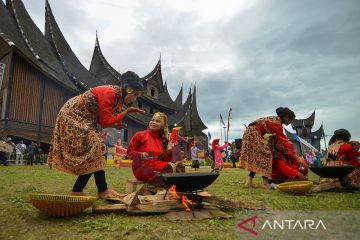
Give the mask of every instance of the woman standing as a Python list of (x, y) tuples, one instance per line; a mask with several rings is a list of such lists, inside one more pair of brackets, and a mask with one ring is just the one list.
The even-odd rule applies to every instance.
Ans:
[(127, 150), (127, 155), (133, 160), (132, 167), (133, 173), (137, 180), (148, 182), (151, 185), (158, 185), (161, 183), (157, 177), (157, 174), (161, 172), (173, 172), (173, 167), (169, 164), (171, 161), (172, 151), (174, 143), (168, 141), (168, 121), (167, 117), (164, 113), (158, 112), (153, 115), (153, 116), (149, 123), (147, 130), (138, 132), (132, 137)]
[(219, 144), (219, 140), (221, 139), (214, 139), (212, 143), (212, 149), (214, 153), (215, 167), (213, 171), (217, 172), (220, 170), (222, 170), (224, 163), (223, 158), (221, 152), (223, 150), (229, 146), (227, 142), (225, 142), (225, 144), (221, 146)]
[(85, 92), (68, 100), (59, 112), (56, 122), (51, 143), (52, 144), (48, 158), (49, 165), (54, 169), (79, 176), (78, 177), (72, 189), (72, 195), (84, 195), (83, 190), (92, 174), (94, 174), (96, 185), (98, 189), (98, 196), (101, 198), (111, 197), (117, 194), (114, 190), (108, 190), (104, 170), (106, 164), (105, 156), (106, 150), (102, 134), (100, 133), (98, 125), (102, 128), (112, 127), (120, 129), (125, 115), (131, 112), (143, 113), (144, 111), (130, 106), (126, 110), (122, 111), (123, 105), (133, 102), (142, 94), (144, 87), (139, 78), (134, 72), (125, 72), (122, 77), (122, 86), (113, 85), (96, 87)]
[(360, 152), (356, 151), (353, 147), (349, 142), (351, 138), (349, 131), (345, 129), (337, 129), (334, 133), (329, 142), (328, 154), (327, 158), (329, 161), (327, 166), (333, 166), (350, 165), (355, 166), (358, 168), (342, 179), (340, 181), (343, 186), (349, 189), (356, 190), (360, 190), (360, 164), (357, 158), (360, 156)]
[(240, 167), (249, 170), (250, 172), (244, 187), (253, 187), (253, 179), (256, 173), (262, 174), (264, 187), (268, 188), (269, 185), (267, 177), (270, 177), (272, 173), (272, 153), (267, 141), (265, 141), (263, 137), (266, 133), (275, 134), (280, 142), (283, 146), (289, 158), (292, 158), (301, 165), (305, 165), (304, 159), (302, 157), (298, 157), (292, 143), (285, 137), (282, 124), (289, 125), (295, 118), (295, 113), (288, 108), (280, 107), (276, 109), (277, 116), (272, 116), (260, 118), (249, 124), (244, 133), (243, 137), (240, 161)]

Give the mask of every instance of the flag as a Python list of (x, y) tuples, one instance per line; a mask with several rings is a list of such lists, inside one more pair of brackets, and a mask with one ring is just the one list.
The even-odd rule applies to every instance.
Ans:
[(311, 149), (313, 151), (318, 151), (318, 149), (317, 149), (305, 140), (298, 136), (297, 134), (293, 133), (293, 134), (295, 138), (295, 140)]
[(230, 108), (228, 116), (228, 132), (230, 128), (230, 124), (231, 114), (232, 108)]
[(221, 124), (225, 126), (225, 125), (222, 115), (220, 113), (220, 120)]
[(210, 142), (211, 138), (211, 135), (209, 131), (208, 130), (208, 135), (207, 133), (208, 138), (208, 142)]

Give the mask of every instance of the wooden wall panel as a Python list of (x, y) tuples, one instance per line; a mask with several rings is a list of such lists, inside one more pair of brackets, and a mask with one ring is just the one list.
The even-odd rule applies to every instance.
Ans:
[(37, 124), (39, 119), (40, 103), (41, 98), (40, 94), (41, 86), (41, 74), (29, 64), (22, 59), (18, 56), (15, 57), (14, 73), (11, 97), (9, 119), (12, 120)]
[(42, 122), (41, 124), (45, 126), (49, 126), (53, 127), (55, 124), (56, 118), (59, 111), (65, 102), (64, 100), (66, 99), (66, 94), (63, 89), (58, 86), (55, 84), (49, 81), (47, 81), (45, 85), (45, 89), (43, 105)]

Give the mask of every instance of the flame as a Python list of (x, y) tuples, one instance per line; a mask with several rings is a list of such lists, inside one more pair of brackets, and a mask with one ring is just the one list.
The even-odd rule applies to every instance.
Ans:
[(193, 203), (192, 201), (188, 199), (185, 195), (181, 195), (181, 197), (176, 191), (176, 185), (172, 185), (169, 189), (169, 191), (172, 195), (172, 196), (180, 201), (185, 208), (185, 211), (191, 211), (190, 207)]

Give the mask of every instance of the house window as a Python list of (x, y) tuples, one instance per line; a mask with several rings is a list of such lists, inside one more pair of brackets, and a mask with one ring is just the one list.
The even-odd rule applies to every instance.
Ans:
[(153, 107), (150, 107), (150, 114), (153, 114), (154, 112), (154, 111)]
[(156, 89), (152, 88), (150, 93), (151, 95), (151, 97), (155, 97), (155, 90)]
[(142, 109), (142, 102), (138, 102), (138, 108), (141, 109)]

